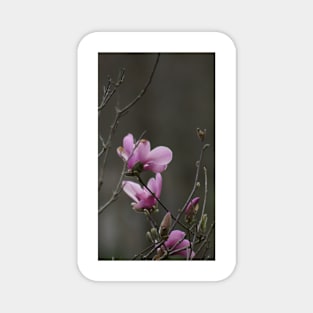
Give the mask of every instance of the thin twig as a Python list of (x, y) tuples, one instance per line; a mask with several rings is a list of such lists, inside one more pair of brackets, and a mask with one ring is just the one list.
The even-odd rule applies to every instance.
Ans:
[(100, 152), (98, 154), (98, 158), (102, 157), (101, 156), (104, 152), (106, 148), (103, 137), (100, 135), (99, 134), (99, 138), (101, 142), (101, 147), (102, 145)]
[(196, 173), (193, 187), (191, 192), (186, 202), (183, 207), (178, 214), (171, 227), (170, 231), (173, 230), (176, 225), (179, 221), (186, 208), (190, 202), (194, 194), (197, 187), (199, 173), (199, 169), (201, 164), (202, 159), (204, 150), (209, 147), (209, 144), (205, 144), (202, 148), (200, 154), (199, 160), (196, 163)]
[(119, 75), (116, 83), (114, 83), (114, 87), (112, 91), (111, 89), (112, 81), (113, 80), (109, 79), (107, 88), (104, 90), (104, 94), (101, 103), (98, 108), (99, 115), (104, 107), (108, 104), (109, 101), (115, 93), (116, 91), (123, 82), (125, 77), (125, 70), (126, 69), (122, 68), (119, 73)]
[(215, 223), (214, 221), (211, 225), (211, 226), (207, 234), (204, 239), (204, 240), (200, 246), (195, 253), (195, 257), (198, 254), (207, 242), (207, 241), (209, 238), (212, 232), (215, 227)]
[(197, 230), (199, 233), (201, 223), (201, 219), (204, 214), (205, 209), (206, 205), (207, 197), (208, 187), (207, 170), (205, 166), (203, 167), (204, 173), (204, 183), (205, 181), (204, 197), (203, 204), (201, 214), (198, 225)]
[[(144, 183), (139, 175), (136, 175), (136, 176), (138, 180), (149, 192), (157, 201), (163, 208), (166, 212), (170, 212), (169, 210), (161, 201), (151, 190), (148, 186)], [(179, 221), (177, 221), (178, 224), (184, 228), (184, 229), (189, 230), (189, 228)], [(172, 219), (176, 222), (176, 218), (171, 214)]]
[(111, 147), (111, 143), (113, 135), (117, 127), (120, 118), (128, 113), (131, 108), (135, 105), (146, 92), (151, 83), (156, 70), (157, 66), (159, 62), (160, 54), (158, 54), (151, 73), (144, 87), (134, 99), (122, 109), (120, 109), (116, 107), (115, 110), (115, 115), (112, 125), (111, 123), (109, 134), (107, 140), (105, 144), (106, 148), (100, 170), (98, 187), (98, 191), (100, 191), (103, 185), (104, 169), (104, 168), (106, 164), (109, 152)]

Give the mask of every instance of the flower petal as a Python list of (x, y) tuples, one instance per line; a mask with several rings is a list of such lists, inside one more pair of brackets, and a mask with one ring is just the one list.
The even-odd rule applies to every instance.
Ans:
[(132, 134), (130, 133), (124, 137), (123, 140), (123, 147), (128, 157), (132, 154), (134, 147), (134, 139)]
[(157, 173), (156, 175), (155, 184), (154, 192), (157, 198), (160, 198), (162, 187), (162, 178), (161, 174)]
[(156, 201), (155, 199), (152, 195), (148, 197), (140, 200), (140, 201), (133, 206), (136, 209), (145, 209), (143, 208), (149, 209), (153, 207), (156, 203)]
[(161, 174), (157, 173), (156, 176), (156, 178), (150, 178), (147, 184), (147, 186), (155, 195), (158, 199), (160, 197), (162, 186), (162, 178)]
[(152, 163), (166, 165), (171, 162), (172, 158), (172, 152), (169, 148), (161, 146), (159, 146), (150, 151), (147, 158), (147, 163)]
[(145, 163), (150, 152), (150, 143), (148, 140), (142, 139), (140, 141), (135, 149), (134, 154), (139, 162), (144, 163)]
[(179, 255), (187, 258), (187, 257), (192, 259), (195, 255), (196, 254), (192, 251), (191, 253), (190, 245), (190, 241), (186, 239), (183, 240), (183, 241), (174, 248), (174, 252), (176, 250), (185, 249), (180, 251), (179, 251), (173, 254), (175, 255)]
[(135, 201), (138, 202), (140, 201), (140, 198), (143, 192), (143, 191), (140, 185), (136, 183), (129, 181), (123, 181), (122, 184), (123, 191), (131, 198)]
[(179, 230), (175, 230), (170, 233), (168, 238), (166, 242), (164, 244), (166, 247), (167, 248), (169, 249), (173, 247), (180, 241), (184, 238), (186, 234), (182, 231)]
[(148, 163), (144, 164), (144, 170), (149, 171), (149, 170), (155, 173), (160, 173), (166, 170), (167, 166), (168, 165), (163, 165), (152, 163)]
[(124, 148), (120, 146), (120, 147), (117, 148), (117, 153), (119, 156), (120, 157), (125, 161), (127, 161), (128, 157), (128, 156), (125, 152)]

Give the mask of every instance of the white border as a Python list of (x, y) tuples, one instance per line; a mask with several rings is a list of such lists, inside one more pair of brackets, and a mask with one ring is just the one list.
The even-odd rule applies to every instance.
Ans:
[[(236, 47), (230, 38), (224, 34), (215, 32), (97, 32), (86, 35), (80, 42), (78, 48), (78, 175), (78, 179), (77, 258), (79, 270), (87, 278), (94, 281), (220, 281), (230, 276), (236, 266)], [(96, 108), (98, 101), (98, 52), (213, 52), (217, 55), (215, 59), (216, 83), (216, 214), (216, 227), (215, 231), (216, 245), (216, 261), (173, 261), (169, 262), (133, 261), (98, 261), (98, 215), (97, 211), (98, 203), (97, 183), (98, 179), (98, 140), (98, 113)]]

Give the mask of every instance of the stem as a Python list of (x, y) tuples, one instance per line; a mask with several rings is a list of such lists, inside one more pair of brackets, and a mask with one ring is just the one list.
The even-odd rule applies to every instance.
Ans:
[(191, 199), (192, 198), (197, 187), (198, 178), (199, 174), (199, 170), (201, 163), (203, 155), (204, 150), (210, 146), (207, 144), (203, 146), (201, 150), (199, 159), (196, 163), (196, 168), (197, 166), (196, 172), (194, 184), (191, 192), (186, 202), (174, 221), (174, 222), (171, 227), (170, 231), (173, 230), (176, 225), (184, 212), (189, 203), (190, 203)]
[[(169, 210), (160, 200), (142, 180), (139, 175), (136, 175), (136, 176), (138, 180), (150, 193), (164, 209), (166, 212), (170, 212)], [(171, 212), (171, 216), (175, 222), (176, 222), (186, 230), (189, 230), (189, 228), (182, 223), (176, 220), (176, 219)]]

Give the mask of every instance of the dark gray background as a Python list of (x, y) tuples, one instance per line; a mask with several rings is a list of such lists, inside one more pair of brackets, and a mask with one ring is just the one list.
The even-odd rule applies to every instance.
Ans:
[[(99, 196), (99, 203), (100, 207), (109, 197), (119, 178), (122, 165), (122, 160), (116, 155), (116, 148), (121, 145), (123, 137), (130, 132), (137, 138), (146, 130), (145, 138), (151, 142), (152, 148), (161, 145), (169, 147), (173, 152), (173, 159), (166, 171), (162, 173), (163, 185), (161, 200), (174, 214), (181, 208), (187, 199), (192, 189), (196, 170), (195, 163), (198, 158), (202, 144), (197, 137), (196, 128), (208, 129), (205, 142), (211, 144), (204, 154), (203, 163), (208, 169), (208, 196), (206, 210), (208, 214), (208, 224), (214, 221), (214, 143), (215, 133), (214, 129), (215, 111), (214, 99), (215, 95), (215, 54), (161, 54), (155, 74), (147, 92), (137, 103), (130, 113), (121, 119), (112, 142), (112, 150), (105, 169), (104, 185)], [(149, 244), (145, 237), (146, 231), (151, 228), (144, 215), (136, 213), (132, 210), (130, 204), (132, 200), (122, 192), (118, 200), (106, 209), (99, 217), (99, 258), (129, 259)], [(157, 54), (99, 54), (99, 103), (103, 93), (103, 85), (107, 83), (107, 75), (116, 80), (120, 68), (125, 68), (126, 73), (124, 82), (103, 111), (99, 121), (99, 130), (105, 139), (114, 116), (114, 108), (118, 101), (122, 107), (131, 101), (144, 86), (150, 74)], [(204, 179), (201, 169), (199, 179), (202, 186), (195, 194), (203, 197)], [(214, 259), (214, 234), (210, 244), (210, 258)], [(160, 221), (164, 215), (163, 209), (159, 206), (160, 213), (155, 214), (156, 220)], [(153, 173), (145, 173), (146, 181)]]

